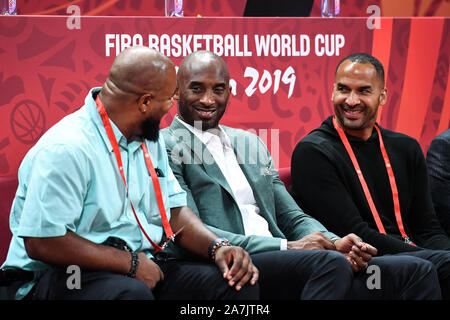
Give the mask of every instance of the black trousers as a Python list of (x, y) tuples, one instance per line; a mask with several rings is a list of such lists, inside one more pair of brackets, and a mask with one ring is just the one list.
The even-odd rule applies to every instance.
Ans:
[[(367, 300), (380, 299), (388, 300), (407, 299), (440, 299), (440, 290), (436, 270), (432, 263), (419, 258), (407, 256), (377, 257), (372, 258), (369, 264), (369, 268), (356, 273), (352, 271), (350, 264), (343, 255), (336, 251), (313, 250), (288, 250), (261, 253), (252, 255), (252, 259), (260, 272), (260, 279), (261, 299), (280, 300), (307, 299), (363, 299)], [(371, 265), (377, 266), (374, 270), (380, 275), (368, 271), (372, 269)], [(371, 279), (379, 276), (379, 284)]]
[[(369, 261), (368, 268), (355, 274), (352, 291), (353, 299), (380, 300), (441, 300), (441, 293), (437, 271), (434, 265), (428, 261), (416, 257), (408, 256), (381, 256), (379, 257), (374, 257)], [(373, 287), (373, 283), (372, 279), (377, 276), (374, 272), (379, 272), (379, 288)]]
[(81, 270), (80, 288), (69, 289), (67, 283), (69, 276), (64, 268), (52, 268), (43, 273), (33, 291), (27, 298), (38, 300), (140, 300), (248, 300), (259, 300), (259, 283), (253, 286), (245, 285), (238, 292), (234, 287), (230, 287), (218, 268), (214, 263), (169, 260), (164, 262), (158, 262), (164, 274), (164, 280), (159, 282), (154, 289), (150, 290), (144, 282), (118, 274), (101, 271), (93, 271)]
[(407, 252), (393, 255), (394, 256), (411, 256), (425, 260), (430, 262), (436, 268), (441, 290), (442, 294), (442, 298), (446, 300), (450, 300), (450, 251), (442, 250), (435, 250), (423, 249), (423, 250), (411, 252)]
[[(399, 255), (375, 257), (370, 260), (369, 269), (354, 273), (345, 257), (338, 252), (321, 250), (290, 250), (266, 252), (252, 255), (253, 261), (260, 271), (260, 280), (255, 286), (245, 285), (239, 292), (228, 285), (215, 264), (199, 262), (174, 260), (158, 262), (166, 278), (151, 291), (142, 281), (111, 273), (96, 271), (81, 271), (81, 289), (68, 289), (66, 269), (51, 269), (43, 274), (30, 298), (35, 299), (127, 299), (142, 300), (147, 299), (170, 300), (238, 300), (269, 299), (273, 300), (352, 299), (437, 299), (441, 298), (437, 268), (429, 261), (415, 256)], [(371, 266), (377, 266), (378, 275), (368, 272)], [(371, 283), (371, 278), (379, 276), (378, 283)]]
[(255, 254), (251, 255), (253, 262), (260, 272), (261, 299), (286, 300), (300, 299), (305, 300), (326, 300), (324, 299), (336, 300), (345, 299), (348, 295), (351, 288), (353, 273), (349, 263), (343, 255), (337, 252), (322, 250), (288, 250), (284, 251), (273, 251)]
[(220, 300), (259, 299), (261, 293), (266, 299), (303, 299), (307, 300), (318, 299), (344, 299), (349, 296), (354, 275), (348, 262), (343, 255), (337, 252), (321, 250), (304, 250), (300, 251), (275, 251), (251, 255), (253, 261), (260, 271), (260, 280), (255, 286), (245, 285), (240, 291), (236, 291), (234, 287), (230, 287), (215, 264), (199, 262), (174, 260), (157, 261), (164, 274), (164, 280), (158, 283), (152, 291), (141, 281), (116, 274), (98, 271), (81, 271), (81, 289), (69, 289), (67, 285), (68, 274), (65, 269), (50, 269), (42, 275), (31, 297), (33, 299), (151, 299), (164, 300)]

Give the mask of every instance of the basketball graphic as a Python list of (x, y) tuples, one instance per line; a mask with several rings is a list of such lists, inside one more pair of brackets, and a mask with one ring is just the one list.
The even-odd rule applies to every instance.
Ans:
[(24, 100), (18, 103), (17, 103), (12, 112), (10, 118), (11, 128), (14, 135), (18, 140), (25, 144), (32, 144), (36, 142), (44, 132), (45, 128), (45, 117), (44, 113), (39, 105), (35, 102), (31, 100)]

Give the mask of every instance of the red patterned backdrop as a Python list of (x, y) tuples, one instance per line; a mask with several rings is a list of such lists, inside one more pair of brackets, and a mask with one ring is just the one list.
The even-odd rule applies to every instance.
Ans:
[[(126, 16), (164, 16), (165, 12), (165, 0), (66, 0), (17, 0), (20, 14), (29, 14), (62, 15), (66, 14), (66, 9), (69, 5), (74, 4), (80, 6), (83, 15), (93, 15), (97, 16), (101, 15)], [(184, 12), (185, 16), (196, 16), (200, 14), (204, 16), (242, 16), (244, 11), (246, 0), (223, 0), (219, 1), (201, 0), (184, 0)]]
[[(425, 152), (433, 136), (449, 126), (449, 101), (448, 78), (450, 43), (448, 18), (382, 18), (380, 29), (369, 29), (364, 18), (323, 19), (319, 18), (194, 18), (172, 19), (160, 17), (81, 17), (79, 29), (67, 29), (68, 18), (63, 16), (18, 16), (0, 18), (0, 57), (2, 64), (0, 75), (0, 175), (15, 175), (21, 160), (26, 152), (37, 140), (44, 131), (62, 117), (80, 107), (87, 91), (92, 86), (101, 85), (116, 54), (120, 49), (115, 40), (127, 41), (139, 35), (145, 45), (149, 45), (149, 34), (153, 42), (163, 42), (163, 36), (172, 41), (185, 38), (187, 45), (170, 56), (177, 66), (184, 55), (194, 48), (195, 37), (218, 36), (224, 41), (226, 35), (235, 49), (223, 54), (236, 84), (235, 90), (223, 123), (247, 129), (267, 129), (267, 143), (271, 147), (273, 129), (279, 130), (279, 166), (288, 166), (291, 152), (297, 141), (316, 126), (332, 112), (330, 97), (334, 68), (342, 56), (358, 51), (371, 52), (383, 62), (386, 68), (389, 99), (379, 120), (383, 126), (409, 134), (418, 139)], [(259, 56), (255, 36), (259, 39), (274, 39), (266, 54), (262, 51)], [(163, 122), (163, 126), (169, 124), (176, 111), (175, 106)], [(309, 52), (301, 52), (301, 42), (309, 42)], [(204, 49), (207, 41), (200, 38), (199, 48)]]
[[(82, 10), (83, 15), (111, 15), (118, 16), (122, 15), (137, 16), (160, 16), (164, 15), (164, 0), (42, 0), (38, 1), (34, 0), (17, 0), (18, 9), (20, 14), (66, 14), (66, 8), (71, 4), (79, 5)], [(376, 5), (380, 7), (382, 16), (450, 16), (450, 1), (444, 0), (340, 0), (340, 17), (358, 17), (367, 15), (366, 8), (371, 5)], [(185, 16), (196, 16), (199, 14), (203, 16), (243, 16), (246, 0), (222, 0), (218, 1), (204, 0), (184, 0), (184, 10)], [(313, 17), (319, 17), (321, 0), (314, 0), (311, 15)], [(272, 0), (280, 3), (286, 0)]]

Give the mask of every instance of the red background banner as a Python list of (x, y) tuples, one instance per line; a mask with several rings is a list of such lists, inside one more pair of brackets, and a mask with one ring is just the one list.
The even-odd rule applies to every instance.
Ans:
[[(0, 16), (0, 58), (2, 62), (0, 73), (0, 175), (15, 175), (21, 160), (27, 151), (50, 126), (82, 105), (87, 91), (91, 86), (100, 86), (107, 77), (108, 70), (121, 45), (140, 38), (143, 45), (155, 44), (178, 65), (183, 57), (197, 46), (205, 50), (207, 43), (224, 57), (230, 69), (231, 77), (235, 82), (235, 90), (223, 120), (224, 124), (247, 129), (253, 129), (264, 138), (272, 151), (276, 153), (278, 146), (271, 144), (279, 139), (279, 167), (289, 166), (291, 152), (298, 140), (321, 123), (332, 111), (330, 99), (335, 66), (343, 56), (356, 52), (371, 52), (385, 64), (389, 101), (383, 109), (380, 120), (382, 126), (408, 134), (418, 139), (425, 151), (434, 136), (448, 127), (450, 118), (448, 89), (450, 40), (449, 35), (450, 20), (446, 18), (381, 18), (381, 29), (369, 29), (365, 18), (340, 18), (336, 19), (304, 18), (193, 18), (174, 19), (153, 17), (80, 17), (80, 29), (67, 29), (68, 18), (63, 16)], [(175, 106), (162, 121), (163, 128), (170, 123), (176, 111)], [(269, 46), (264, 48), (260, 46), (264, 39)]]

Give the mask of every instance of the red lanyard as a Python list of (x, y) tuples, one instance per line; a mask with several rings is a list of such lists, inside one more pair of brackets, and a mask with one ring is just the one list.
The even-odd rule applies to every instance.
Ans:
[[(339, 135), (352, 162), (362, 187), (370, 208), (378, 229), (380, 233), (386, 234), (385, 230), (371, 195), (368, 187), (351, 146), (342, 128), (338, 125), (335, 117), (333, 117), (333, 124)], [(409, 239), (404, 229), (401, 214), (398, 192), (393, 171), (383, 141), (380, 131), (376, 123), (374, 126), (378, 133), (380, 145), (380, 147), (385, 165), (388, 175), (393, 198), (394, 210), (397, 223), (400, 232), (405, 242), (409, 244), (414, 245)]]
[[(164, 249), (167, 245), (169, 241), (174, 240), (175, 236), (170, 226), (164, 206), (162, 194), (158, 178), (154, 168), (147, 148), (145, 142), (142, 142), (142, 148), (147, 168), (151, 177), (153, 184), (160, 213), (165, 233), (168, 239), (162, 246), (160, 246), (154, 242), (153, 242), (144, 229), (141, 224), (130, 198), (124, 172), (118, 143), (116, 139), (108, 116), (102, 102), (97, 95), (97, 97), (95, 101), (97, 105), (97, 109), (100, 115), (108, 137), (113, 149), (121, 176), (129, 199), (134, 216), (142, 232), (155, 249), (158, 252)], [(180, 229), (177, 233), (181, 231)]]

